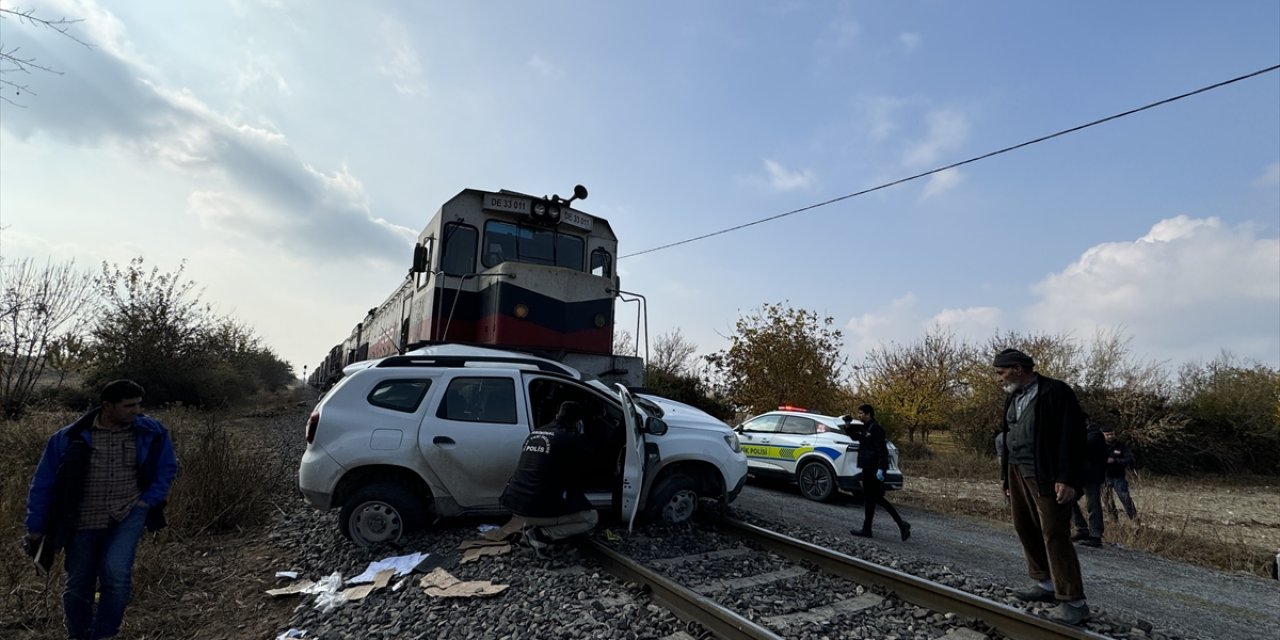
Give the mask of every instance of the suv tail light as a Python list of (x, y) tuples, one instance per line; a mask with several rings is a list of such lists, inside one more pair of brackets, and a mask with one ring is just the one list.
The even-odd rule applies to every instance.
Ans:
[(320, 414), (318, 410), (313, 410), (308, 419), (305, 431), (306, 442), (309, 444), (313, 443), (317, 431)]

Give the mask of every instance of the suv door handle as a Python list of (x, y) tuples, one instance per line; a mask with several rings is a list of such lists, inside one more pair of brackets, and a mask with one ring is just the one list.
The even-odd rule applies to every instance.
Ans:
[(436, 436), (433, 440), (433, 444), (440, 446), (452, 446), (456, 444), (456, 443), (453, 439), (446, 436)]

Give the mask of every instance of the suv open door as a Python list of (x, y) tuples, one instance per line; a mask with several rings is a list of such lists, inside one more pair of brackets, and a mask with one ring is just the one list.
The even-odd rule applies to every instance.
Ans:
[(625, 454), (622, 473), (621, 504), (621, 517), (628, 523), (628, 531), (632, 528), (638, 509), (643, 486), (645, 457), (644, 452), (645, 441), (641, 430), (644, 425), (644, 417), (629, 390), (623, 384), (616, 384), (623, 407), (626, 435)]

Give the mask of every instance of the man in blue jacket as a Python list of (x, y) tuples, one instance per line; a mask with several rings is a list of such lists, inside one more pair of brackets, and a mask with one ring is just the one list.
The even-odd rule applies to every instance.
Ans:
[(109, 639), (117, 634), (132, 591), (132, 569), (138, 544), (144, 529), (154, 531), (164, 526), (163, 507), (179, 465), (167, 430), (157, 421), (140, 413), (144, 389), (130, 380), (118, 380), (107, 384), (100, 393), (101, 406), (53, 434), (47, 443), (28, 493), (26, 525), (28, 543), (38, 564), (47, 571), (58, 549), (65, 549), (66, 584), (63, 595), (64, 616), (69, 639)]

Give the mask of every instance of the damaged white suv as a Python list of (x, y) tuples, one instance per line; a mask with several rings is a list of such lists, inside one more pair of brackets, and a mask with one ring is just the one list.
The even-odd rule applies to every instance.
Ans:
[(747, 460), (731, 427), (694, 407), (652, 396), (631, 394), (624, 386), (611, 388), (564, 365), (530, 355), (457, 345), (438, 345), (407, 354), (352, 365), (312, 412), (306, 427), (307, 448), (299, 466), (299, 487), (307, 502), (321, 509), (340, 508), (339, 526), (343, 534), (361, 546), (397, 541), (406, 533), (439, 517), (504, 514), (499, 498), (516, 465), (524, 439), (532, 429), (550, 423), (562, 401), (575, 400), (584, 407), (583, 435), (592, 454), (578, 469), (586, 481), (586, 495), (597, 508), (615, 510), (630, 524), (638, 511), (674, 524), (690, 520), (701, 499), (714, 499), (727, 506), (741, 491), (747, 474)]

